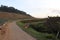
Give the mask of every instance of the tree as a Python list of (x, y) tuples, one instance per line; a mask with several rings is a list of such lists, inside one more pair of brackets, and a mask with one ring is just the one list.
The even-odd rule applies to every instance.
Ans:
[(47, 22), (46, 20), (46, 25), (48, 29), (49, 32), (52, 33), (57, 34), (56, 39), (58, 37), (60, 30), (60, 17), (48, 17)]

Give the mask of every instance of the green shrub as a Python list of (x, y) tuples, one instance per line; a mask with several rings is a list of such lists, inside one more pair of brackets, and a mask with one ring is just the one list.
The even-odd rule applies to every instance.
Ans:
[(47, 36), (46, 37), (46, 38), (51, 39), (55, 38), (54, 37), (53, 35), (49, 35)]
[(30, 24), (30, 27), (34, 29), (39, 32), (43, 32), (47, 29), (44, 27), (44, 24), (40, 23), (36, 24)]

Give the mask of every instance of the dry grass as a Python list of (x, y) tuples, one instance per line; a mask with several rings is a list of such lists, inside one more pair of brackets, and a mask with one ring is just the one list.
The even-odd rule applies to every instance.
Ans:
[(0, 18), (11, 19), (17, 19), (28, 18), (32, 18), (32, 17), (25, 15), (14, 13), (2, 12), (0, 12)]

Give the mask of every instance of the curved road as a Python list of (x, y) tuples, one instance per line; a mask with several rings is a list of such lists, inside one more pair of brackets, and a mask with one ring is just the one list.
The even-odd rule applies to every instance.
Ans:
[(37, 40), (25, 32), (20, 28), (17, 26), (15, 20), (14, 22), (8, 23), (7, 30), (6, 34), (3, 40)]

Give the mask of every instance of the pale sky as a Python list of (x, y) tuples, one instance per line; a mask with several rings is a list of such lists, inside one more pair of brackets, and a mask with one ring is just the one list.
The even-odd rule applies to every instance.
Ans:
[(60, 0), (0, 0), (0, 5), (3, 5), (15, 7), (17, 9), (27, 12), (27, 14), (29, 14), (35, 17), (40, 18), (44, 18), (50, 16), (60, 16)]

